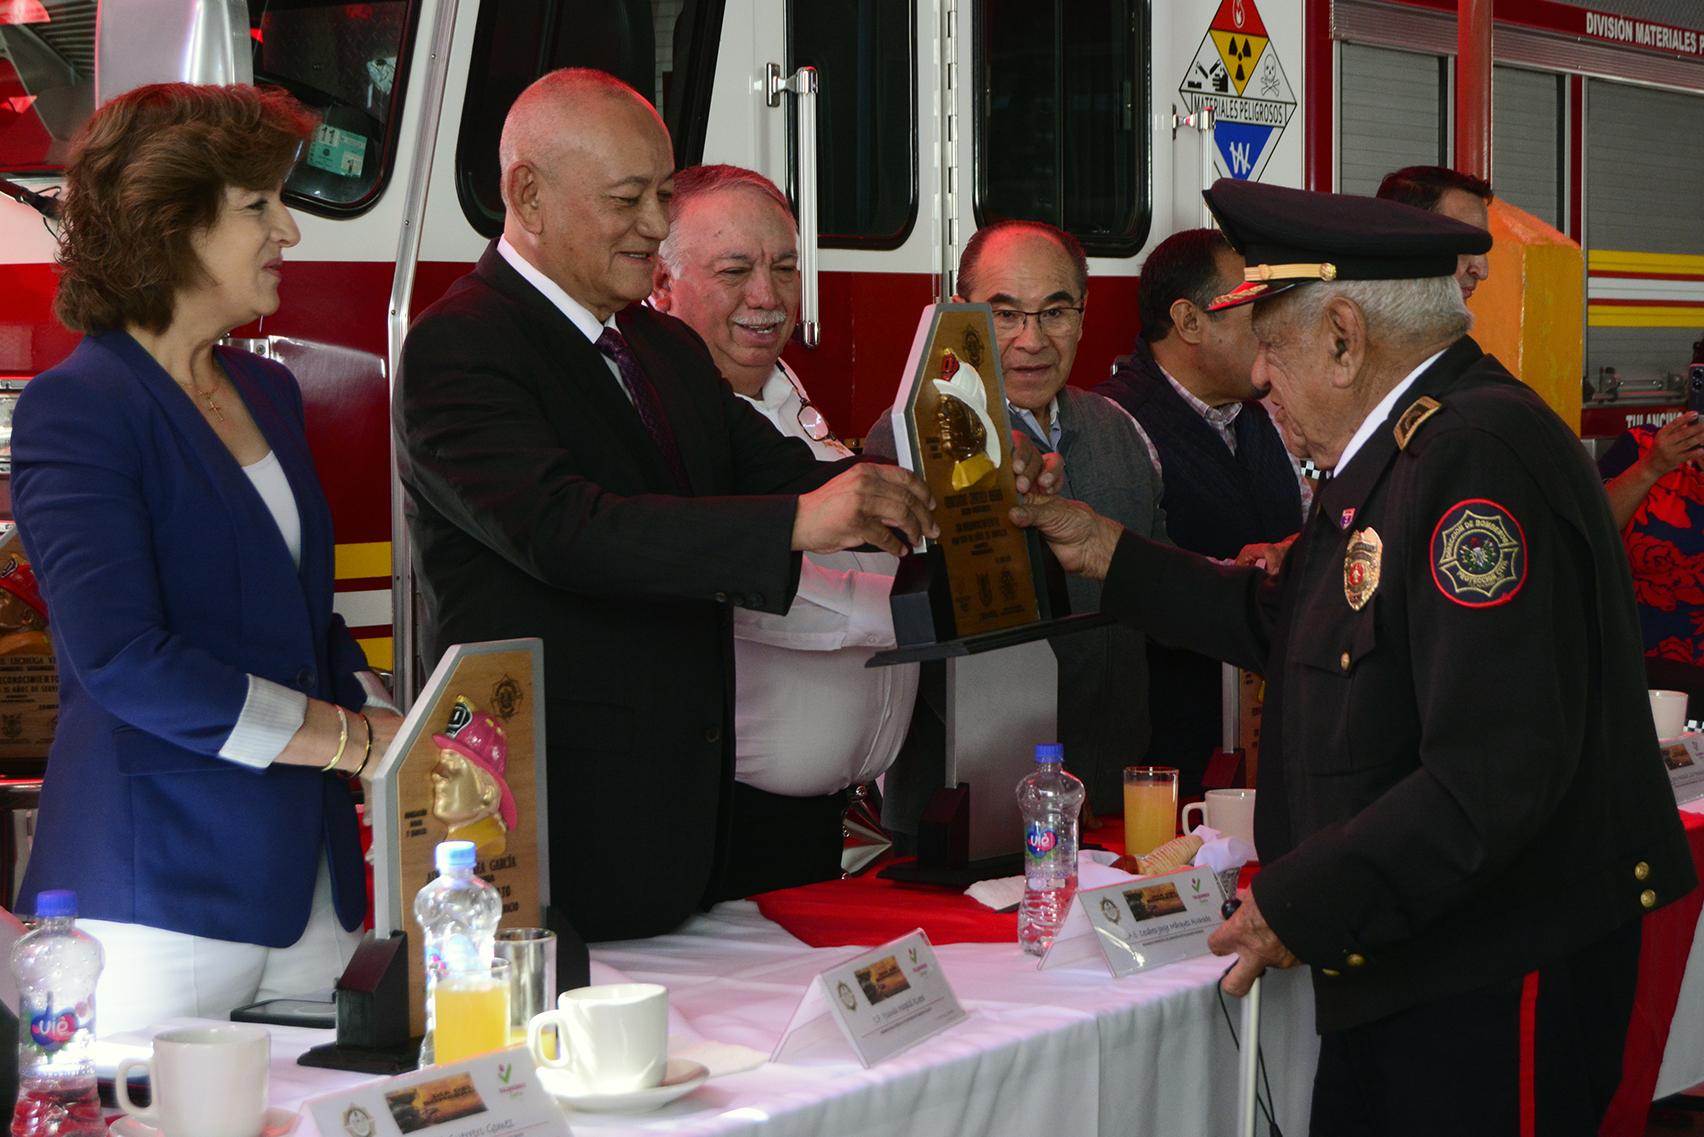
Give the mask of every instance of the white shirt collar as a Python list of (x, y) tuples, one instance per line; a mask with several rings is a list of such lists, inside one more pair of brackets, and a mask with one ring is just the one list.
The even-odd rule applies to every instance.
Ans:
[(608, 320), (600, 322), (591, 311), (574, 299), (555, 282), (533, 265), (503, 237), (499, 237), (497, 251), (519, 274), (557, 307), (594, 346), (599, 340), (603, 328), (616, 328), (613, 312)]
[(1045, 439), (1050, 447), (1057, 448), (1060, 438), (1060, 429), (1058, 419), (1059, 400), (1056, 395), (1045, 408), (1045, 422), (1032, 411), (1007, 403), (1009, 412), (1027, 422), (1032, 428), (1038, 438)]
[(1333, 469), (1334, 475), (1341, 472), (1357, 452), (1385, 421), (1402, 395), (1428, 367), (1444, 353), (1440, 350), (1422, 361), (1377, 404), (1361, 423), (1345, 448)]

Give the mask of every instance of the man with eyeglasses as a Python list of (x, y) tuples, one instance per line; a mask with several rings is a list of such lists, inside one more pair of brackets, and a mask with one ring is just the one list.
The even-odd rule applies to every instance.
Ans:
[[(793, 605), (782, 615), (737, 608), (734, 612), (736, 773), (728, 893), (739, 896), (839, 876), (847, 789), (872, 781), (892, 764), (910, 719), (918, 681), (917, 665), (865, 668), (866, 659), (895, 643), (888, 598), (898, 560), (885, 552), (845, 552), (805, 556)], [(675, 175), (669, 234), (660, 247), (650, 304), (684, 321), (702, 336), (732, 389), (784, 434), (806, 441), (819, 460), (830, 462), (850, 457), (780, 354), (791, 336), (800, 303), (797, 226), (786, 198), (767, 177), (740, 167), (717, 165), (684, 169)]]
[[(1160, 480), (1136, 422), (1123, 409), (1099, 395), (1067, 385), (1082, 334), (1088, 279), (1087, 261), (1075, 237), (1049, 224), (1006, 220), (980, 229), (968, 242), (958, 265), (958, 298), (991, 305), (1011, 422), (1045, 451), (1057, 452), (1064, 458), (1064, 495), (1093, 503), (1097, 511), (1120, 517), (1125, 525), (1156, 540), (1167, 540)], [(1148, 753), (1149, 721), (1147, 665), (1143, 635), (1119, 625), (1062, 637), (1052, 644), (1058, 663), (1058, 723), (1068, 768), (1086, 781), (1093, 811), (1116, 814), (1122, 807), (1122, 768)], [(890, 807), (884, 817), (898, 831), (912, 833), (923, 802), (917, 794), (935, 771), (917, 768), (930, 761), (927, 744), (914, 744), (887, 783)], [(1074, 576), (1068, 583), (1072, 612), (1098, 611), (1100, 590), (1096, 583)], [(891, 460), (895, 446), (886, 414), (871, 429), (864, 453)]]

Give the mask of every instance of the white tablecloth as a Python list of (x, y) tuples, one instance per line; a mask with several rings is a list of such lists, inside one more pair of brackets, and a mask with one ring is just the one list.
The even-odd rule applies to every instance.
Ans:
[[(1097, 962), (1042, 972), (1012, 944), (938, 945), (937, 954), (970, 1017), (934, 1039), (866, 1071), (852, 1057), (803, 1065), (774, 1065), (713, 1079), (693, 1093), (653, 1113), (633, 1115), (570, 1114), (574, 1131), (607, 1137), (647, 1134), (788, 1137), (1185, 1137), (1233, 1133), (1236, 1125), (1236, 1054), (1215, 985), (1225, 962), (1213, 959), (1188, 961), (1116, 981)], [(748, 901), (717, 906), (668, 936), (598, 946), (593, 960), (636, 980), (663, 982), (686, 1029), (673, 1040), (677, 1047), (705, 1039), (772, 1051), (810, 978), (860, 949), (811, 949), (766, 919)], [(1269, 974), (1264, 985), (1262, 1044), (1279, 1122), (1286, 1133), (1305, 1134), (1317, 1045), (1307, 975), (1295, 971)], [(1695, 940), (1656, 1093), (1659, 1098), (1704, 1082), (1704, 935)], [(360, 1081), (359, 1076), (295, 1067), (293, 1057), (324, 1034), (283, 1029), (275, 1035), (272, 1104), (293, 1109), (309, 1096)], [(304, 1116), (299, 1137), (318, 1137), (313, 1122)], [(1226, 1000), (1232, 1024), (1240, 1021), (1238, 1005)]]
[[(938, 946), (937, 955), (970, 1018), (936, 1037), (867, 1071), (847, 1051), (843, 1060), (760, 1068), (711, 1080), (697, 1091), (653, 1113), (633, 1115), (570, 1114), (575, 1132), (593, 1134), (762, 1134), (766, 1137), (952, 1137), (1105, 1137), (1220, 1135), (1235, 1132), (1236, 1052), (1215, 991), (1223, 960), (1188, 961), (1117, 981), (1099, 963), (1041, 971), (1013, 945), (958, 944)], [(772, 1051), (810, 978), (858, 949), (810, 949), (759, 914), (754, 904), (722, 904), (668, 936), (598, 946), (593, 959), (636, 979), (668, 985), (672, 1007), (701, 1038)], [(1305, 1133), (1316, 1046), (1306, 976), (1294, 972), (1270, 976), (1265, 986), (1263, 1046), (1280, 1124), (1286, 1132)], [(301, 1047), (289, 1031), (276, 1042), (273, 1104), (294, 1109), (304, 1098), (359, 1080), (341, 1074), (282, 1067)], [(311, 1119), (304, 1118), (298, 1134), (316, 1137)], [(1232, 1023), (1239, 1022), (1238, 1006), (1227, 1000)]]

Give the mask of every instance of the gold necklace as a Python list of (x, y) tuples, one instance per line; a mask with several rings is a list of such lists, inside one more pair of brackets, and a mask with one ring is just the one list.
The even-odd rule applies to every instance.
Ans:
[(227, 422), (221, 408), (214, 398), (214, 391), (216, 391), (216, 382), (214, 387), (205, 392), (201, 391), (195, 387), (193, 379), (186, 381), (179, 381), (181, 386), (195, 398), (203, 400), (207, 410), (217, 417), (218, 421), (223, 424)]

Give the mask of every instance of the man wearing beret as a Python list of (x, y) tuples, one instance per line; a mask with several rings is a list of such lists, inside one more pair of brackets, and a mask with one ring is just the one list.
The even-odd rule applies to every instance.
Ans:
[(1261, 671), (1269, 678), (1255, 835), (1265, 869), (1210, 945), (1237, 958), (1223, 985), (1241, 995), (1266, 966), (1311, 965), (1321, 1049), (1311, 1116), (1313, 1134), (1593, 1134), (1616, 1088), (1636, 977), (1642, 916), (1694, 888), (1694, 873), (1655, 743), (1626, 562), (1600, 485), (1578, 439), (1543, 403), (1465, 335), (1470, 321), (1453, 278), (1458, 256), (1486, 250), (1486, 231), (1393, 202), (1220, 180), (1206, 196), (1229, 240), (1246, 255), (1248, 282), (1213, 305), (1255, 302), (1256, 380), (1292, 452), (1331, 472), (1280, 575), (1218, 565), (1130, 534), (1076, 502), (1022, 505), (1013, 519), (1040, 529), (1068, 569), (1104, 580), (1103, 608), (1161, 638)]

